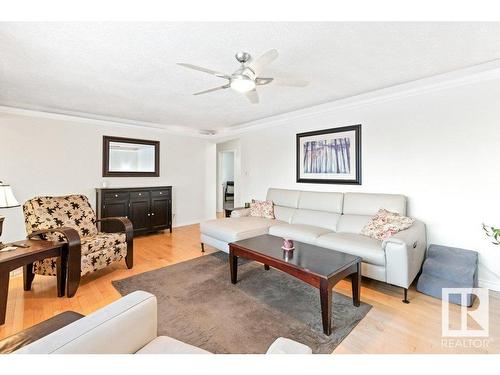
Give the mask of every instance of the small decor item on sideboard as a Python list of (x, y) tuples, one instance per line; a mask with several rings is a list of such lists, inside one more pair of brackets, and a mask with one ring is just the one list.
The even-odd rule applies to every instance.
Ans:
[(492, 238), (492, 243), (495, 245), (500, 245), (500, 228), (496, 228), (491, 226), (488, 226), (483, 223), (482, 226), (487, 236)]
[(250, 203), (249, 202), (245, 202), (244, 207), (246, 208), (250, 208)]

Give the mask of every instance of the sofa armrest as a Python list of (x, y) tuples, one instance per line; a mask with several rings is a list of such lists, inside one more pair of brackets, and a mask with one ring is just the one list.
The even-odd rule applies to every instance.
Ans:
[(127, 249), (126, 262), (128, 268), (131, 269), (133, 266), (133, 252), (134, 254), (133, 245), (134, 231), (132, 221), (126, 217), (107, 217), (96, 220), (96, 224), (100, 222), (115, 222), (120, 223), (122, 229), (126, 236)]
[(415, 221), (411, 227), (396, 234), (383, 241), (382, 246), (385, 251), (386, 257), (386, 278), (388, 283), (406, 288), (411, 284), (421, 268), (425, 254), (427, 245), (426, 240), (426, 231), (425, 224), (420, 221)]
[(123, 231), (126, 235), (127, 242), (131, 241), (133, 238), (133, 225), (131, 221), (126, 217), (105, 217), (107, 218), (103, 218), (96, 220), (96, 223), (103, 222), (115, 222), (120, 223), (121, 226)]
[(265, 354), (312, 354), (312, 349), (308, 346), (300, 343), (293, 340), (282, 337), (280, 337), (274, 341), (269, 348)]
[(84, 317), (84, 315), (71, 311), (65, 311), (35, 325), (25, 329), (0, 341), (0, 354), (6, 354), (11, 353), (42, 338), (55, 331), (70, 324), (79, 319)]
[(97, 311), (70, 324), (18, 350), (13, 353), (20, 354), (133, 354), (157, 337), (157, 303), (155, 295), (142, 291), (137, 291), (127, 295)]
[(421, 240), (426, 241), (425, 228), (425, 224), (422, 222), (417, 220), (407, 229), (399, 232), (388, 238), (383, 241), (382, 246), (385, 249), (388, 243), (391, 243), (403, 245), (410, 247), (416, 248)]
[(231, 218), (240, 217), (250, 216), (250, 208), (247, 208), (243, 209), (233, 210), (231, 213)]

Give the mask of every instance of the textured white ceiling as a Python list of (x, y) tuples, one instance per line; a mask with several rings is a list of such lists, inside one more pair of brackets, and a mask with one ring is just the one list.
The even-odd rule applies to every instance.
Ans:
[[(500, 23), (159, 23), (0, 23), (0, 105), (65, 113), (75, 113), (199, 129), (219, 129), (397, 84), (454, 70), (500, 58)], [(231, 90), (220, 91), (201, 96), (191, 96), (194, 92), (224, 84), (225, 80), (177, 66), (176, 62), (188, 62), (231, 74), (238, 66), (233, 54), (243, 49), (256, 56), (272, 48), (277, 48), (281, 56), (265, 71), (265, 76), (289, 76), (308, 80), (312, 83), (307, 88), (292, 88), (269, 85), (259, 88), (260, 104), (253, 105), (243, 96)]]

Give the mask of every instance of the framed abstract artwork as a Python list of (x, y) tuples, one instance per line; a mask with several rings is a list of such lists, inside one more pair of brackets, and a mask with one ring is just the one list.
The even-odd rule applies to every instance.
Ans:
[(297, 182), (302, 183), (356, 184), (361, 185), (361, 125), (349, 126), (302, 133), (297, 134), (296, 143), (296, 164)]

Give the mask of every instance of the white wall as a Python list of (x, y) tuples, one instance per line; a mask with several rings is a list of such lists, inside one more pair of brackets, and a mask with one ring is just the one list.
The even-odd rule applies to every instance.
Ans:
[[(329, 191), (355, 191), (405, 194), (409, 200), (409, 215), (426, 222), (429, 243), (434, 243), (472, 249), (480, 252), (480, 278), (482, 284), (500, 290), (500, 246), (491, 245), (480, 228), (482, 221), (500, 227), (500, 198), (499, 194), (500, 176), (500, 80), (497, 79), (393, 100), (381, 103), (341, 109), (322, 110), (318, 112), (312, 109), (299, 117), (292, 114), (277, 126), (270, 122), (253, 131), (241, 134), (241, 177), (239, 185), (242, 200), (263, 199), (268, 187)], [(362, 186), (344, 185), (299, 184), (295, 182), (295, 133), (362, 123)]]
[[(109, 187), (129, 187), (173, 185), (173, 222), (174, 226), (196, 223), (214, 215), (215, 209), (215, 199), (205, 194), (207, 184), (215, 186), (215, 146), (202, 139), (170, 134), (152, 129), (91, 124), (0, 113), (0, 179), (11, 184), (17, 199), (22, 203), (35, 195), (61, 195), (80, 193), (88, 196), (92, 205), (95, 205), (95, 187), (101, 187), (103, 181), (107, 182)], [(102, 178), (102, 139), (103, 135), (159, 140), (161, 153), (160, 164), (160, 178)], [(2, 241), (20, 240), (25, 237), (22, 208), (1, 210), (0, 214), (6, 216)], [(206, 216), (210, 210), (212, 215)], [(209, 159), (211, 165), (206, 164)]]
[(203, 186), (205, 193), (205, 215), (204, 215), (206, 219), (216, 219), (216, 212), (217, 170), (217, 147), (215, 143), (209, 143), (206, 149), (205, 172), (205, 185)]

